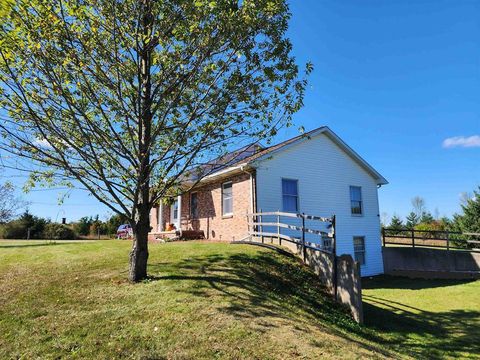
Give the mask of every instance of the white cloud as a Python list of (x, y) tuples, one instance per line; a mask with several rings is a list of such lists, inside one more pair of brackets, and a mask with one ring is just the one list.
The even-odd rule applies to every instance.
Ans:
[(442, 145), (444, 148), (465, 147), (480, 147), (480, 136), (478, 135), (474, 135), (467, 137), (463, 136), (459, 136), (448, 138), (443, 141)]
[(32, 145), (37, 146), (41, 148), (52, 148), (51, 144), (45, 139), (40, 139), (38, 138), (33, 141)]

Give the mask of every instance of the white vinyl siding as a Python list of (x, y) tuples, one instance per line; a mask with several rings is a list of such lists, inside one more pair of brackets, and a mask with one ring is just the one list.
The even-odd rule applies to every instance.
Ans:
[[(300, 142), (287, 148), (272, 154), (257, 163), (256, 176), (257, 190), (257, 209), (264, 211), (277, 211), (283, 207), (281, 178), (290, 179), (297, 179), (299, 183), (298, 196), (301, 201), (301, 212), (308, 214), (323, 216), (336, 215), (337, 223), (337, 255), (348, 254), (354, 257), (353, 237), (360, 234), (365, 237), (365, 264), (361, 269), (362, 276), (369, 276), (383, 273), (383, 262), (381, 248), (380, 225), (377, 186), (375, 179), (363, 168), (323, 133)], [(352, 185), (361, 187), (362, 205), (362, 216), (352, 216), (351, 209), (351, 200), (349, 189)], [(307, 227), (314, 226), (314, 222), (307, 222)]]
[(228, 216), (233, 215), (233, 191), (232, 182), (227, 182), (229, 183), (223, 183), (222, 186), (222, 215), (224, 216)]
[(282, 179), (282, 211), (287, 212), (297, 213), (299, 209), (298, 190), (298, 180), (288, 179)]

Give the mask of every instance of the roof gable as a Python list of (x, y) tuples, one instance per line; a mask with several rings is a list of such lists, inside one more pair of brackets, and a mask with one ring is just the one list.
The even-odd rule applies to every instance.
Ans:
[(256, 154), (243, 160), (243, 162), (248, 162), (251, 166), (256, 167), (256, 163), (261, 162), (270, 158), (270, 156), (278, 152), (283, 151), (297, 144), (308, 140), (321, 134), (326, 135), (331, 140), (353, 160), (371, 175), (377, 182), (380, 185), (388, 184), (388, 181), (349, 146), (337, 135), (332, 130), (326, 126), (324, 126), (301, 135), (260, 151)]

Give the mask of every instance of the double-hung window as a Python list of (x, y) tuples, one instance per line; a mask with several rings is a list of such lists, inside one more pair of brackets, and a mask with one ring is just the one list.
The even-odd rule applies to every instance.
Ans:
[(192, 193), (191, 192), (190, 203), (190, 214), (192, 219), (198, 219), (198, 193), (196, 192)]
[(356, 215), (362, 215), (363, 211), (362, 194), (361, 187), (357, 186), (350, 186), (350, 190), (351, 210), (351, 214)]
[(354, 253), (355, 261), (359, 261), (360, 265), (364, 265), (365, 263), (365, 237), (361, 236), (355, 236), (354, 238), (353, 236)]
[(175, 224), (178, 220), (178, 209), (179, 205), (178, 200), (175, 200), (171, 206), (170, 213), (170, 215), (171, 223)]
[(223, 183), (222, 186), (222, 215), (225, 216), (229, 216), (233, 215), (233, 191), (232, 182), (227, 182), (229, 183)]
[(298, 190), (298, 180), (288, 179), (282, 179), (282, 210), (285, 212), (292, 212), (296, 213), (299, 211)]

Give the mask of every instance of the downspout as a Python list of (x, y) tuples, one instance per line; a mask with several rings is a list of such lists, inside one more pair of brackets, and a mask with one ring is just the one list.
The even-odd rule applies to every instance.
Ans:
[[(257, 209), (256, 198), (257, 193), (256, 188), (256, 172), (254, 168), (250, 171), (245, 171), (243, 165), (240, 169), (244, 172), (249, 174), (250, 180), (250, 211), (251, 213), (255, 213), (257, 212), (256, 207)], [(247, 233), (249, 237), (250, 227), (248, 223), (250, 219), (247, 215)], [(254, 217), (251, 218), (254, 219)]]
[(249, 174), (250, 180), (250, 209), (249, 209), (252, 213), (256, 212), (256, 181), (255, 170), (251, 171), (248, 171), (244, 170), (245, 166), (241, 166), (240, 169), (243, 173)]

